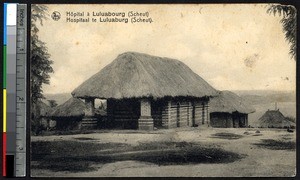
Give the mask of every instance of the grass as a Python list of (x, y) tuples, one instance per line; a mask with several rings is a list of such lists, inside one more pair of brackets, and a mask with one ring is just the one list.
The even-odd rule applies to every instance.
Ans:
[(273, 150), (295, 150), (296, 148), (296, 143), (291, 141), (278, 140), (270, 139), (261, 139), (261, 142), (259, 143), (255, 143), (253, 144), (259, 147), (264, 148), (265, 148)]
[(85, 171), (91, 171), (95, 169), (90, 166), (94, 163), (93, 162), (98, 161), (103, 163), (112, 162), (110, 158), (106, 156), (97, 156), (98, 152), (99, 151), (107, 149), (119, 148), (120, 149), (128, 145), (121, 143), (93, 143), (89, 142), (67, 141), (54, 141), (50, 142), (46, 141), (39, 141), (37, 142), (32, 142), (31, 145), (32, 152), (31, 156), (31, 160), (38, 162), (33, 164), (30, 168), (43, 169), (48, 169), (54, 171), (68, 171), (72, 172)]
[(216, 133), (212, 135), (212, 138), (226, 139), (230, 140), (235, 139), (239, 139), (243, 137), (244, 136), (232, 133), (227, 133), (221, 132), (223, 133)]
[(82, 156), (87, 155), (88, 157), (91, 153), (95, 153), (101, 150), (108, 149), (119, 148), (124, 147), (129, 145), (122, 143), (99, 143), (85, 142), (73, 141), (67, 140), (69, 141), (51, 141), (53, 142), (45, 141), (41, 141), (33, 142), (31, 143), (32, 155), (32, 160), (37, 161), (44, 156), (59, 157), (77, 156)]
[(31, 157), (33, 162), (31, 167), (34, 169), (46, 169), (54, 171), (59, 171), (82, 172), (95, 170), (92, 166), (93, 164), (102, 165), (119, 161), (127, 161), (131, 160), (136, 161), (151, 163), (158, 165), (180, 165), (202, 163), (230, 163), (238, 160), (244, 157), (243, 155), (223, 150), (222, 148), (215, 146), (205, 146), (200, 144), (184, 142), (157, 142), (141, 143), (137, 146), (120, 143), (98, 143), (69, 141), (54, 141), (50, 142), (38, 141), (36, 142), (32, 142), (32, 153)]
[(185, 164), (208, 163), (230, 163), (242, 158), (243, 156), (238, 154), (223, 150), (223, 149), (217, 146), (197, 144), (198, 143), (180, 142), (171, 142), (167, 141), (165, 142), (155, 142), (141, 143), (137, 146), (132, 147), (132, 150), (139, 151), (141, 150), (149, 152), (143, 152), (139, 154), (133, 154), (133, 157), (126, 156), (134, 159), (132, 160), (144, 161), (161, 165), (174, 165)]

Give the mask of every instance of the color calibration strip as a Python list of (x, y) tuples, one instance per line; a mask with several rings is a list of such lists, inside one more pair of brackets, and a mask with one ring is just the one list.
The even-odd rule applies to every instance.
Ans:
[[(26, 88), (26, 47), (26, 5), (21, 5), (8, 3), (4, 3), (4, 37), (3, 81), (3, 176), (10, 177), (17, 176), (17, 177), (25, 175), (25, 171), (26, 159), (24, 158), (25, 154), (26, 136), (26, 130), (25, 126), (26, 122), (26, 116), (25, 111), (26, 109), (24, 92)], [(21, 99), (23, 106), (19, 106), (18, 92), (19, 90), (22, 95)], [(24, 16), (21, 21), (19, 17), (22, 10)], [(21, 82), (18, 82), (18, 78), (22, 78)], [(18, 84), (20, 85), (18, 90)], [(17, 117), (21, 116), (21, 118)]]
[(4, 142), (3, 149), (3, 166), (3, 175), (10, 177), (14, 175), (14, 166), (15, 148), (16, 150), (15, 143), (15, 133), (16, 127), (15, 129), (16, 115), (16, 98), (15, 100), (16, 92), (16, 39), (17, 29), (16, 24), (17, 4), (5, 4), (4, 15), (5, 13), (4, 35), (5, 53), (4, 68), (4, 89), (3, 97), (4, 101), (3, 104), (4, 110), (3, 115), (4, 113), (3, 126), (4, 137), (3, 144)]
[(3, 46), (3, 134), (2, 139), (3, 137), (2, 154), (2, 172), (3, 176), (6, 176), (6, 43), (6, 24), (7, 14), (6, 16), (7, 8), (7, 4), (4, 4), (4, 8), (3, 25)]

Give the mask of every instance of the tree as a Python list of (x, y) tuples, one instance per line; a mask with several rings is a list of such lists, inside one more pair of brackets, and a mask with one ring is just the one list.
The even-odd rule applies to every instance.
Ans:
[(290, 46), (290, 52), (291, 58), (295, 59), (296, 61), (296, 33), (297, 33), (296, 29), (296, 25), (297, 19), (296, 20), (297, 13), (295, 7), (290, 5), (286, 5), (275, 4), (271, 5), (270, 5), (267, 11), (267, 13), (272, 14), (275, 16), (277, 14), (282, 17), (280, 22), (282, 23), (283, 27), (283, 32), (284, 30), (286, 40), (289, 42)]
[(49, 81), (50, 77), (49, 74), (54, 72), (51, 64), (54, 62), (50, 60), (50, 55), (47, 48), (45, 43), (39, 39), (38, 34), (39, 30), (36, 23), (39, 23), (42, 27), (43, 23), (43, 20), (46, 20), (47, 12), (47, 6), (43, 5), (31, 5), (31, 33), (30, 56), (30, 66), (31, 64), (30, 73), (30, 84), (31, 108), (32, 112), (31, 117), (32, 132), (38, 133), (40, 125), (40, 113), (39, 101), (44, 98), (42, 88), (43, 84), (48, 84), (51, 82)]

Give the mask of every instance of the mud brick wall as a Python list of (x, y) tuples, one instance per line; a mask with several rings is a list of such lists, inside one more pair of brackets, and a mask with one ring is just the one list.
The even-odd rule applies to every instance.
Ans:
[(211, 126), (213, 127), (222, 128), (227, 127), (227, 114), (225, 113), (212, 113), (210, 114), (210, 118)]
[(232, 128), (233, 126), (233, 124), (232, 115), (228, 113), (223, 113), (213, 112), (215, 113), (210, 113), (210, 124), (212, 127), (223, 128)]

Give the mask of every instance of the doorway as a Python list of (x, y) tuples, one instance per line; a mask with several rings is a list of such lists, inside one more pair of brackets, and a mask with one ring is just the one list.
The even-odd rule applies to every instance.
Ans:
[(176, 115), (177, 113), (176, 120), (177, 127), (180, 127), (180, 103), (177, 103), (177, 111)]

